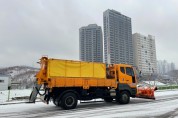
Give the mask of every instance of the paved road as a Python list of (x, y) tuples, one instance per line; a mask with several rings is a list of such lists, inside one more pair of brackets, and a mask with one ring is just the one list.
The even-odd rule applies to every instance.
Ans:
[(6, 105), (1, 105), (0, 108), (0, 118), (10, 117), (11, 118), (19, 118), (23, 117), (30, 118), (34, 118), (39, 117), (37, 118), (48, 117), (72, 118), (85, 117), (99, 117), (97, 118), (104, 117), (132, 117), (143, 118), (143, 117), (147, 118), (151, 117), (160, 118), (169, 118), (167, 117), (174, 118), (178, 118), (178, 91), (176, 94), (167, 96), (161, 96), (157, 97), (157, 100), (140, 99), (136, 98), (132, 99), (131, 100), (130, 104), (125, 105), (121, 105), (114, 102), (112, 103), (99, 102), (95, 103), (82, 103), (77, 106), (77, 109), (71, 110), (63, 110), (53, 105), (52, 103), (48, 105), (42, 103), (30, 104), (26, 104)]

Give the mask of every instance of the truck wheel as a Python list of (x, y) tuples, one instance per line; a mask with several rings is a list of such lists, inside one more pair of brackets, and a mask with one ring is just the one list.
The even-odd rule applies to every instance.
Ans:
[(66, 110), (71, 109), (72, 109), (76, 108), (77, 104), (77, 96), (73, 93), (68, 93), (64, 94), (64, 95), (61, 100), (61, 107)]
[(124, 92), (121, 92), (119, 96), (119, 97), (115, 100), (121, 104), (128, 104), (130, 101), (130, 94), (126, 91), (122, 91)]
[(104, 101), (107, 102), (112, 102), (113, 100), (113, 98), (109, 97), (104, 98)]

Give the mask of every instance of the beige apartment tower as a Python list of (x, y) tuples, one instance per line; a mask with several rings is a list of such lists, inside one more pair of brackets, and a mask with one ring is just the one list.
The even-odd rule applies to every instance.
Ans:
[(148, 74), (157, 73), (157, 65), (156, 52), (155, 41), (155, 37), (151, 35), (145, 36), (139, 33), (134, 33), (132, 36), (133, 41), (133, 45), (134, 49), (133, 47), (134, 57), (134, 65), (138, 67), (138, 68), (142, 73), (143, 74)]

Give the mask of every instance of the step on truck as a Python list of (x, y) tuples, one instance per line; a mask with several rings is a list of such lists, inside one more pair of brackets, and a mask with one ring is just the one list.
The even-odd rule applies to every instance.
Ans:
[[(78, 100), (90, 100), (99, 98), (104, 99), (105, 102), (111, 102), (114, 100), (121, 104), (128, 104), (130, 101), (130, 97), (138, 97), (137, 83), (137, 78), (135, 69), (131, 65), (123, 64), (109, 64), (93, 62), (76, 61), (70, 60), (55, 59), (46, 57), (42, 57), (39, 62), (41, 66), (39, 71), (36, 76), (36, 83), (30, 96), (29, 101), (30, 102), (34, 103), (36, 99), (37, 94), (41, 94), (39, 95), (44, 97), (42, 101), (48, 104), (51, 99), (55, 105), (63, 108), (64, 109), (72, 109), (76, 108)], [(42, 87), (45, 92), (43, 94), (39, 91)], [(154, 94), (152, 96), (154, 99)], [(142, 97), (141, 94), (139, 97)]]

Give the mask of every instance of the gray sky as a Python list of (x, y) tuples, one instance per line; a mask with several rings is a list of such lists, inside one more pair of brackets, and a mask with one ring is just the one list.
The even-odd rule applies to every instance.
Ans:
[(166, 59), (169, 62), (174, 62), (178, 68), (178, 53), (177, 55), (178, 47), (178, 0), (0, 0), (0, 67), (12, 66), (17, 65), (21, 65), (38, 66), (36, 63), (42, 55), (48, 55), (48, 57), (67, 59), (72, 59), (79, 60), (79, 28), (86, 25), (95, 23), (103, 27), (103, 12), (108, 9), (113, 9), (122, 13), (123, 14), (132, 18), (132, 33), (138, 32), (144, 35), (150, 34), (155, 36), (156, 41), (157, 59), (160, 60)]

